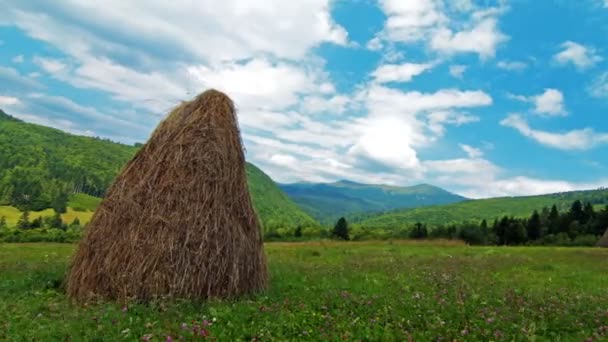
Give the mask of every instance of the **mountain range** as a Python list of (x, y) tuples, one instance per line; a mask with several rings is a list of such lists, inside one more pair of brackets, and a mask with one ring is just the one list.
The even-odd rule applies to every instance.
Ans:
[(363, 184), (345, 180), (332, 183), (308, 183), (280, 184), (281, 189), (306, 212), (323, 223), (330, 223), (342, 216), (365, 213), (386, 211), (401, 208), (410, 208), (453, 203), (467, 200), (466, 198), (449, 192), (443, 189), (427, 184), (423, 184), (407, 187)]

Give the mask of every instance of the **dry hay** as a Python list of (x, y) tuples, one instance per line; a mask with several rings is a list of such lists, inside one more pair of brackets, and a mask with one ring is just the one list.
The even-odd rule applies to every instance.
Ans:
[(600, 239), (597, 244), (598, 247), (601, 247), (608, 248), (608, 229), (607, 229), (603, 236)]
[(182, 103), (160, 124), (147, 143), (122, 170), (94, 215), (74, 257), (67, 281), (67, 292), (70, 297), (81, 301), (96, 298), (143, 301), (161, 297), (178, 298), (225, 298), (251, 293), (265, 289), (268, 281), (267, 269), (259, 223), (248, 191), (244, 155), (233, 102), (224, 94), (210, 89), (189, 102)]

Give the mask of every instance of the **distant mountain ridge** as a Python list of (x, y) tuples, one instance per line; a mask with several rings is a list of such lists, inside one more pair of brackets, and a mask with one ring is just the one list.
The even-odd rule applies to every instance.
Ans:
[(452, 193), (438, 187), (427, 184), (423, 184), (407, 187), (384, 185), (363, 184), (347, 180), (342, 180), (332, 183), (310, 183), (304, 182), (288, 184), (279, 184), (282, 190), (307, 213), (324, 223), (330, 223), (341, 216), (347, 216), (351, 214), (356, 214), (391, 210), (395, 209), (412, 208), (431, 205), (448, 204), (467, 200), (467, 198)]

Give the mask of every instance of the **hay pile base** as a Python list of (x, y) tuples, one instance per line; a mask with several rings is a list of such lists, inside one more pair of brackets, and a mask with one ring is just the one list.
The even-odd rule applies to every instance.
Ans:
[(598, 247), (601, 247), (608, 248), (608, 229), (607, 229), (603, 236), (600, 239), (597, 244)]
[(210, 89), (190, 102), (181, 103), (157, 128), (147, 143), (126, 166), (114, 182), (90, 223), (73, 260), (67, 282), (67, 293), (72, 299), (83, 300), (98, 298), (143, 301), (159, 297), (188, 298), (232, 297), (266, 289), (268, 277), (259, 221), (255, 213), (247, 186), (244, 154), (233, 103), (225, 94)]

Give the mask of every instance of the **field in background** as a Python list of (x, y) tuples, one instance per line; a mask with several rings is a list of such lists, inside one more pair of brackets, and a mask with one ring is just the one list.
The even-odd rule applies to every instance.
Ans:
[(453, 242), (443, 242), (438, 245), (410, 242), (369, 242), (359, 243), (316, 242), (312, 243), (268, 243), (266, 247), (271, 275), (271, 288), (267, 293), (236, 301), (214, 301), (202, 303), (160, 301), (149, 305), (125, 305), (102, 303), (86, 306), (71, 306), (61, 291), (61, 281), (75, 246), (68, 244), (0, 244), (0, 340), (166, 340), (214, 338), (218, 340), (293, 340), (297, 339), (330, 340), (388, 340), (403, 341), (412, 338), (418, 341), (493, 340), (581, 341), (592, 337), (594, 341), (608, 337), (608, 250), (577, 248), (548, 248), (466, 247)]

